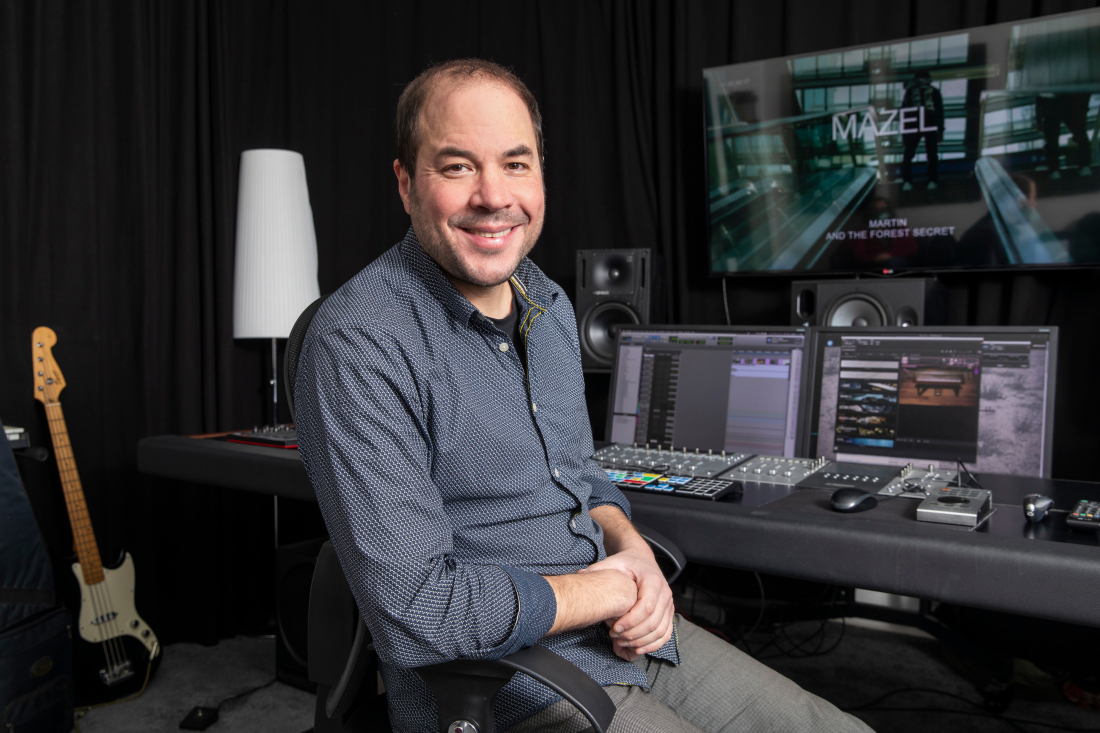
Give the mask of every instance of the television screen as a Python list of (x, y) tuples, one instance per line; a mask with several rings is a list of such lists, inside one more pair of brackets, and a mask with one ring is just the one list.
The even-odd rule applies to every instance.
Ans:
[(1100, 9), (888, 43), (704, 69), (710, 267), (713, 275), (749, 272), (886, 272), (1086, 265), (1100, 264), (1100, 115)]

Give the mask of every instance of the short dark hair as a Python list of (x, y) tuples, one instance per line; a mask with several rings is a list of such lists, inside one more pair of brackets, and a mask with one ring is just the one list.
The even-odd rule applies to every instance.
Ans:
[(397, 156), (401, 166), (408, 171), (410, 179), (414, 177), (417, 154), (420, 142), (420, 119), (423, 108), (436, 86), (444, 79), (462, 83), (471, 81), (479, 77), (500, 82), (513, 90), (521, 99), (528, 109), (535, 134), (537, 150), (540, 167), (544, 167), (544, 147), (541, 115), (535, 97), (521, 79), (508, 69), (494, 62), (475, 58), (467, 58), (448, 61), (433, 65), (419, 74), (403, 91), (398, 101), (395, 121)]

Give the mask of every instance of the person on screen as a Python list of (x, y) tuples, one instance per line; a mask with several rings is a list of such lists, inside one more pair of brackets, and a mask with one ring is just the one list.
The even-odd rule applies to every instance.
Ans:
[[(526, 256), (540, 236), (545, 214), (544, 163), (541, 117), (535, 97), (517, 76), (493, 62), (465, 58), (430, 67), (407, 86), (397, 103), (396, 188), (412, 223), (404, 238), (332, 294), (316, 314), (303, 343), (295, 387), (299, 449), (338, 556), (377, 652), (394, 732), (434, 733), (438, 725), (432, 694), (414, 668), (460, 658), (498, 659), (535, 643), (558, 652), (603, 686), (618, 709), (609, 733), (683, 733), (779, 730), (867, 733), (868, 726), (675, 613), (672, 594), (651, 550), (630, 522), (630, 502), (594, 461), (575, 314), (566, 293)], [(572, 706), (527, 675), (517, 675), (500, 691), (494, 708), (498, 730), (513, 732), (579, 730), (588, 726)], [(580, 166), (601, 164), (576, 152)]]
[(1044, 134), (1047, 166), (1040, 166), (1035, 170), (1051, 170), (1050, 178), (1054, 180), (1061, 178), (1060, 170), (1061, 166), (1060, 143), (1061, 130), (1063, 123), (1070, 133), (1076, 147), (1072, 160), (1067, 154), (1067, 163), (1077, 165), (1079, 176), (1090, 176), (1092, 154), (1090, 141), (1087, 134), (1087, 117), (1091, 93), (1042, 93), (1036, 99), (1036, 115), (1039, 130)]
[[(928, 190), (935, 190), (938, 186), (938, 144), (943, 140), (944, 122), (943, 104), (941, 92), (932, 85), (929, 71), (923, 70), (917, 72), (907, 86), (902, 105), (903, 115), (909, 119), (908, 125), (903, 121), (900, 125), (904, 147), (902, 169), (903, 191), (913, 190), (912, 163), (920, 142), (924, 139), (927, 162)], [(917, 109), (916, 115), (910, 117), (904, 110)]]

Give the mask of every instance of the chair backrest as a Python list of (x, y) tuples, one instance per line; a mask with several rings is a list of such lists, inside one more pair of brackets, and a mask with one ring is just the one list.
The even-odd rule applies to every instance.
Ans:
[(294, 386), (300, 352), (306, 334), (314, 316), (329, 295), (323, 295), (308, 306), (299, 316), (291, 330), (284, 355), (284, 387), (292, 421), (294, 420)]

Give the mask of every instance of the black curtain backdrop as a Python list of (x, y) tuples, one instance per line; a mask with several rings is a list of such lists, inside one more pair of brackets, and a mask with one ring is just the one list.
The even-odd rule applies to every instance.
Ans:
[[(136, 443), (142, 436), (235, 429), (265, 422), (269, 344), (232, 339), (232, 292), (237, 173), (241, 151), (265, 146), (298, 150), (305, 159), (319, 246), (321, 290), (329, 293), (399, 239), (408, 225), (392, 175), (394, 108), (402, 87), (430, 62), (465, 56), (486, 56), (516, 69), (543, 106), (547, 151), (548, 219), (532, 258), (571, 293), (576, 248), (653, 247), (667, 262), (666, 310), (675, 323), (722, 323), (721, 283), (707, 276), (701, 68), (905, 37), (1097, 6), (1097, 2), (1064, 0), (753, 0), (472, 2), (216, 2), (212, 0), (81, 2), (14, 0), (0, 4), (0, 411), (8, 423), (28, 427), (36, 444), (50, 444), (44, 414), (32, 397), (30, 333), (43, 324), (59, 333), (55, 353), (69, 384), (62, 398), (91, 513), (105, 559), (126, 547), (136, 556), (139, 609), (164, 641), (208, 641), (264, 626), (273, 610), (272, 502), (269, 497), (145, 478), (136, 473)], [(1100, 447), (1097, 328), (1100, 275), (1096, 269), (1025, 274), (947, 273), (951, 324), (1055, 324), (1062, 328), (1054, 476), (1096, 480), (1092, 457)], [(786, 324), (790, 277), (730, 278), (730, 313), (737, 324)], [(36, 514), (58, 562), (72, 545), (54, 465), (23, 463)]]

